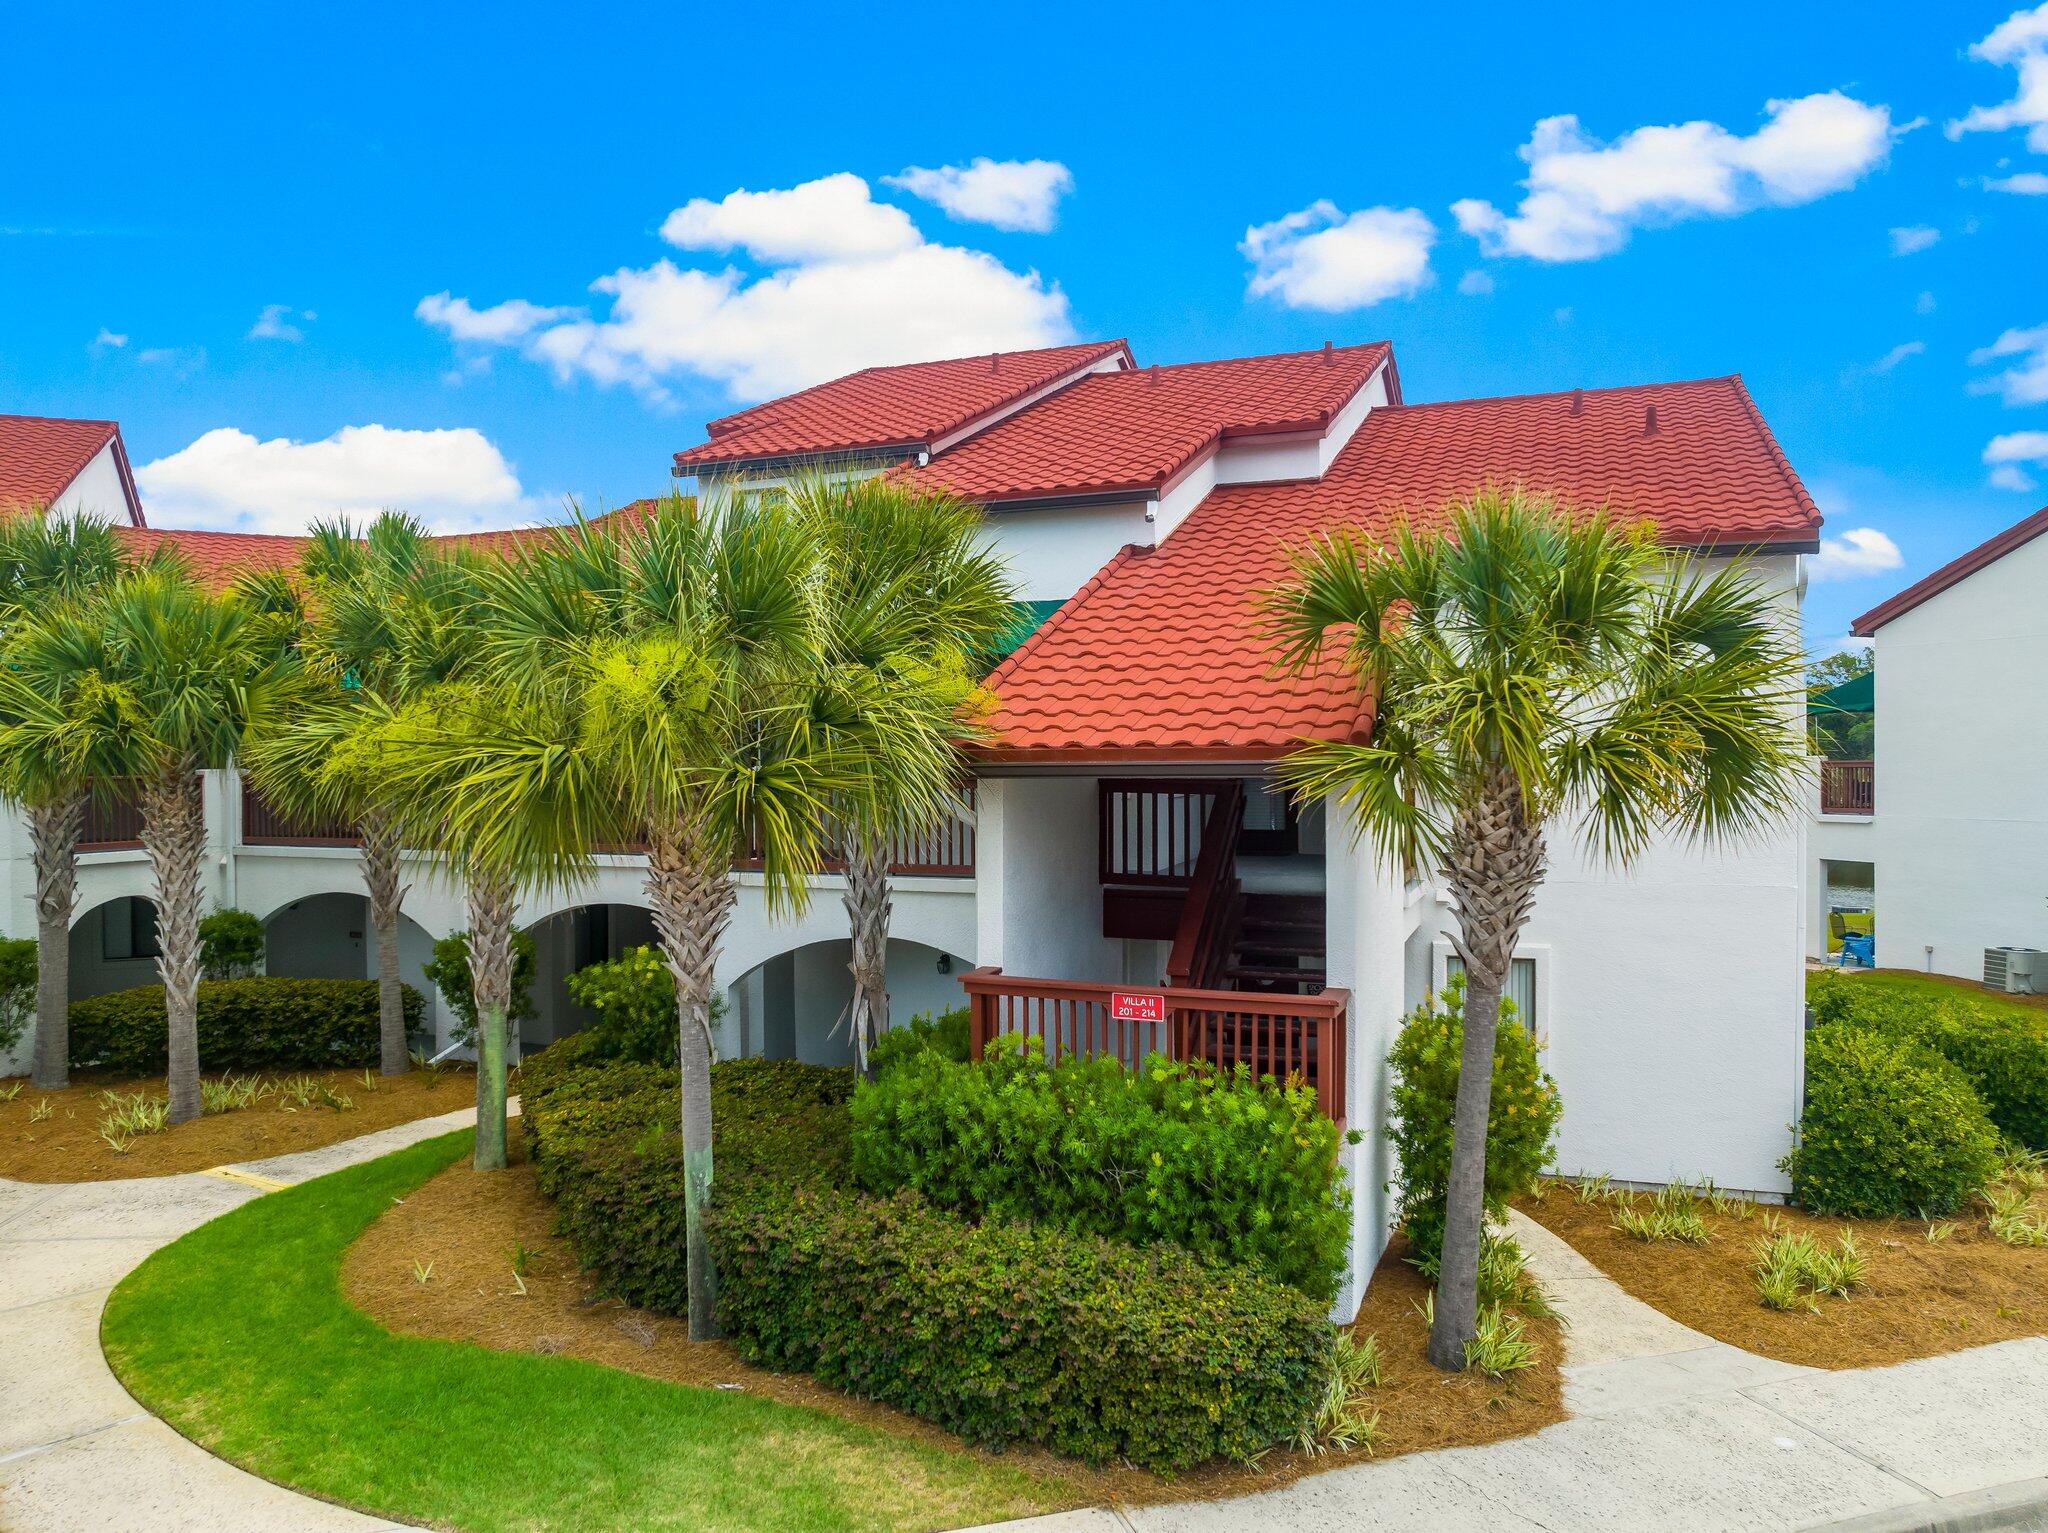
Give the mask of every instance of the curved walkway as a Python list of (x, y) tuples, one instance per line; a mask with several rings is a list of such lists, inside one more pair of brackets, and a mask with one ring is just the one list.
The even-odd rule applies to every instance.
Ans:
[(0, 1401), (0, 1525), (10, 1533), (257, 1533), (360, 1533), (402, 1527), (283, 1489), (215, 1458), (142, 1409), (109, 1370), (99, 1344), (100, 1316), (113, 1287), (155, 1249), (268, 1190), (310, 1179), (474, 1123), (474, 1108), (389, 1128), (335, 1145), (199, 1173), (106, 1182), (33, 1184), (0, 1179)]

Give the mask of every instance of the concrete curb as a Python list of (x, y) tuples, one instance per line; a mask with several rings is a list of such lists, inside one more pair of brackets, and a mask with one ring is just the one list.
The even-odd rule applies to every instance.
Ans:
[(1815, 1526), (1811, 1533), (2000, 1533), (2004, 1530), (2022, 1530), (2026, 1533), (2048, 1530), (2048, 1478), (2032, 1478), (1886, 1510), (1852, 1519)]

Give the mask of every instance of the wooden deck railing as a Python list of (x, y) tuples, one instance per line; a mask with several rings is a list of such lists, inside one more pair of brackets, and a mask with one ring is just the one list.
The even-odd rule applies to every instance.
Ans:
[(354, 846), (360, 844), (360, 834), (354, 826), (339, 822), (306, 822), (295, 820), (269, 803), (254, 787), (245, 781), (242, 796), (241, 843), (247, 845)]
[(140, 807), (131, 788), (116, 788), (111, 799), (103, 800), (97, 795), (88, 798), (79, 849), (85, 852), (141, 848), (142, 817)]
[(1237, 931), (1240, 891), (1236, 868), (1236, 846), (1244, 815), (1244, 796), (1241, 782), (1230, 780), (1213, 797), (1201, 830), (1201, 847), (1181, 911), (1167, 965), (1166, 981), (1169, 986), (1215, 988), (1222, 981)]
[(1106, 886), (1162, 886), (1185, 889), (1191, 881), (1203, 846), (1203, 829), (1217, 798), (1234, 791), (1242, 798), (1242, 784), (1234, 779), (1102, 779), (1098, 781), (1099, 881)]
[(1227, 1070), (1242, 1062), (1256, 1075), (1284, 1080), (1294, 1075), (1316, 1090), (1320, 1108), (1335, 1121), (1345, 1122), (1347, 991), (1334, 988), (1312, 996), (1275, 995), (1169, 986), (1153, 989), (1010, 976), (995, 968), (978, 968), (960, 977), (969, 999), (971, 1052), (977, 1059), (994, 1039), (1012, 1033), (1042, 1040), (1049, 1061), (1071, 1054), (1106, 1055), (1135, 1070), (1151, 1052), (1179, 1060), (1203, 1060)]
[[(902, 833), (895, 837), (890, 848), (890, 872), (897, 876), (973, 877), (975, 870), (974, 786), (970, 781), (959, 790), (965, 814), (951, 816), (924, 831)], [(819, 871), (831, 873), (843, 872), (847, 864), (842, 851), (835, 845), (829, 847)], [(740, 871), (759, 871), (763, 862), (757, 849), (735, 859), (733, 866)]]
[(1874, 810), (1874, 760), (1825, 759), (1820, 762), (1821, 809), (1824, 814), (1872, 814)]

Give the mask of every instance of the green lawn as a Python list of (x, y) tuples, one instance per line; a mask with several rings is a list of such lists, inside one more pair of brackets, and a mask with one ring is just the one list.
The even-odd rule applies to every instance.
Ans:
[[(2037, 1015), (2048, 1003), (2048, 996), (2008, 995), (1994, 992), (1971, 980), (1904, 970), (1882, 968), (1864, 973), (1852, 973), (1854, 984), (1930, 1000), (1966, 998), (1996, 1009), (2005, 1008)], [(1811, 988), (1820, 971), (1809, 971), (1806, 981)]]
[(252, 1202), (161, 1249), (115, 1290), (102, 1323), (106, 1353), (124, 1384), (148, 1408), (215, 1453), (265, 1478), (335, 1501), (408, 1521), (473, 1530), (781, 1530), (949, 1527), (1052, 1509), (1062, 1503), (1058, 1489), (1021, 1471), (751, 1395), (683, 1387), (565, 1358), (501, 1353), (465, 1344), (395, 1336), (346, 1303), (338, 1273), (349, 1243), (389, 1205), (469, 1150), (466, 1130)]

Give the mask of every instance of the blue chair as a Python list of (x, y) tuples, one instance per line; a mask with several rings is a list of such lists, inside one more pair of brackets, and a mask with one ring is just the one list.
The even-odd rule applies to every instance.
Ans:
[(1841, 940), (1839, 967), (1846, 967), (1853, 957), (1861, 967), (1875, 968), (1875, 934), (1847, 934)]

